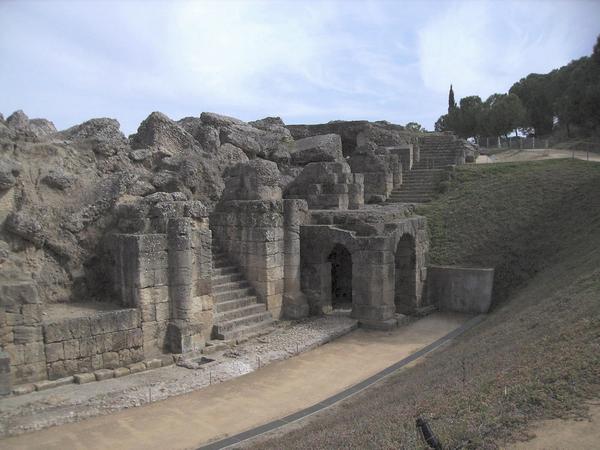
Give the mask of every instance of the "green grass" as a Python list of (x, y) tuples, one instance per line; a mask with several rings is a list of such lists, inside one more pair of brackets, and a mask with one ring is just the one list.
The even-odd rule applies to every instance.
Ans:
[(497, 301), (502, 301), (516, 288), (526, 282), (540, 270), (555, 263), (563, 252), (586, 243), (592, 230), (600, 228), (600, 164), (566, 160), (552, 160), (540, 162), (496, 164), (464, 167), (458, 170), (446, 193), (430, 205), (420, 208), (416, 213), (427, 216), (431, 243), (429, 256), (431, 264), (452, 264), (496, 268), (494, 296)]
[(414, 423), (416, 415), (425, 415), (446, 449), (496, 449), (508, 441), (526, 437), (532, 419), (580, 416), (586, 412), (585, 401), (600, 395), (600, 164), (563, 160), (460, 168), (446, 194), (420, 212), (428, 217), (431, 230), (431, 260), (436, 263), (496, 266), (498, 273), (496, 295), (500, 300), (484, 322), (413, 367), (399, 373), (330, 409), (313, 416), (299, 427), (254, 443), (255, 448), (281, 449), (374, 448), (414, 449), (425, 448), (416, 435)]

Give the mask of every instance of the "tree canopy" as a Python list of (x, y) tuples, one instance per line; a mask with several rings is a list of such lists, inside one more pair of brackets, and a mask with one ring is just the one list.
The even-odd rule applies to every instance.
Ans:
[(458, 106), (454, 100), (454, 90), (450, 87), (448, 113), (440, 117), (435, 125), (436, 131), (453, 131), (461, 137), (494, 136), (506, 135), (511, 131), (519, 128), (532, 131), (537, 135), (547, 135), (557, 128), (563, 128), (569, 136), (574, 126), (581, 135), (600, 134), (600, 36), (598, 36), (591, 56), (577, 59), (566, 65), (547, 74), (530, 74), (512, 85), (507, 94), (493, 94), (484, 102), (477, 96), (468, 96), (461, 99)]

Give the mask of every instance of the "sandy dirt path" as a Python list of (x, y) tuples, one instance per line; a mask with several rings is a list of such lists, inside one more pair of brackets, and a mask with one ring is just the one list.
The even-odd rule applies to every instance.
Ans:
[(527, 161), (533, 161), (551, 159), (558, 159), (573, 158), (583, 160), (587, 160), (596, 162), (600, 162), (600, 154), (596, 153), (589, 153), (582, 151), (575, 151), (556, 149), (515, 150), (508, 150), (491, 156), (481, 155), (477, 158), (476, 163), (481, 164), (504, 162)]
[(596, 450), (600, 448), (600, 403), (590, 404), (590, 419), (578, 420), (562, 420), (558, 419), (554, 420), (541, 421), (531, 428), (531, 432), (537, 436), (531, 440), (522, 442), (506, 447), (509, 450)]
[(5, 439), (0, 442), (1, 449), (172, 449), (195, 448), (210, 441), (239, 433), (311, 406), (369, 377), (451, 332), (467, 321), (470, 316), (448, 313), (436, 313), (391, 332), (368, 331), (359, 329), (335, 341), (287, 360), (274, 363), (250, 374), (194, 392), (145, 406), (91, 419)]

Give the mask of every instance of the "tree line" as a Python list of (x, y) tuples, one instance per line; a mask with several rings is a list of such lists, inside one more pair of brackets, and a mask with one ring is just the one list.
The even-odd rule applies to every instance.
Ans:
[(563, 130), (567, 137), (580, 136), (600, 136), (600, 36), (598, 36), (592, 55), (574, 60), (567, 65), (546, 74), (531, 74), (512, 85), (506, 94), (494, 94), (484, 101), (478, 96), (466, 96), (456, 104), (452, 85), (449, 94), (448, 113), (441, 116), (435, 124), (435, 131), (452, 131), (463, 138), (476, 138), (486, 136), (506, 136), (519, 130), (524, 134), (540, 136)]

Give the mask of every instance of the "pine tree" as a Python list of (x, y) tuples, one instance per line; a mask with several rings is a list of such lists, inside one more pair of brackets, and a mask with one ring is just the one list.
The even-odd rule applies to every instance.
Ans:
[(451, 84), (449, 92), (448, 107), (448, 113), (450, 114), (451, 112), (457, 108), (457, 103), (456, 105), (453, 89), (452, 84)]

